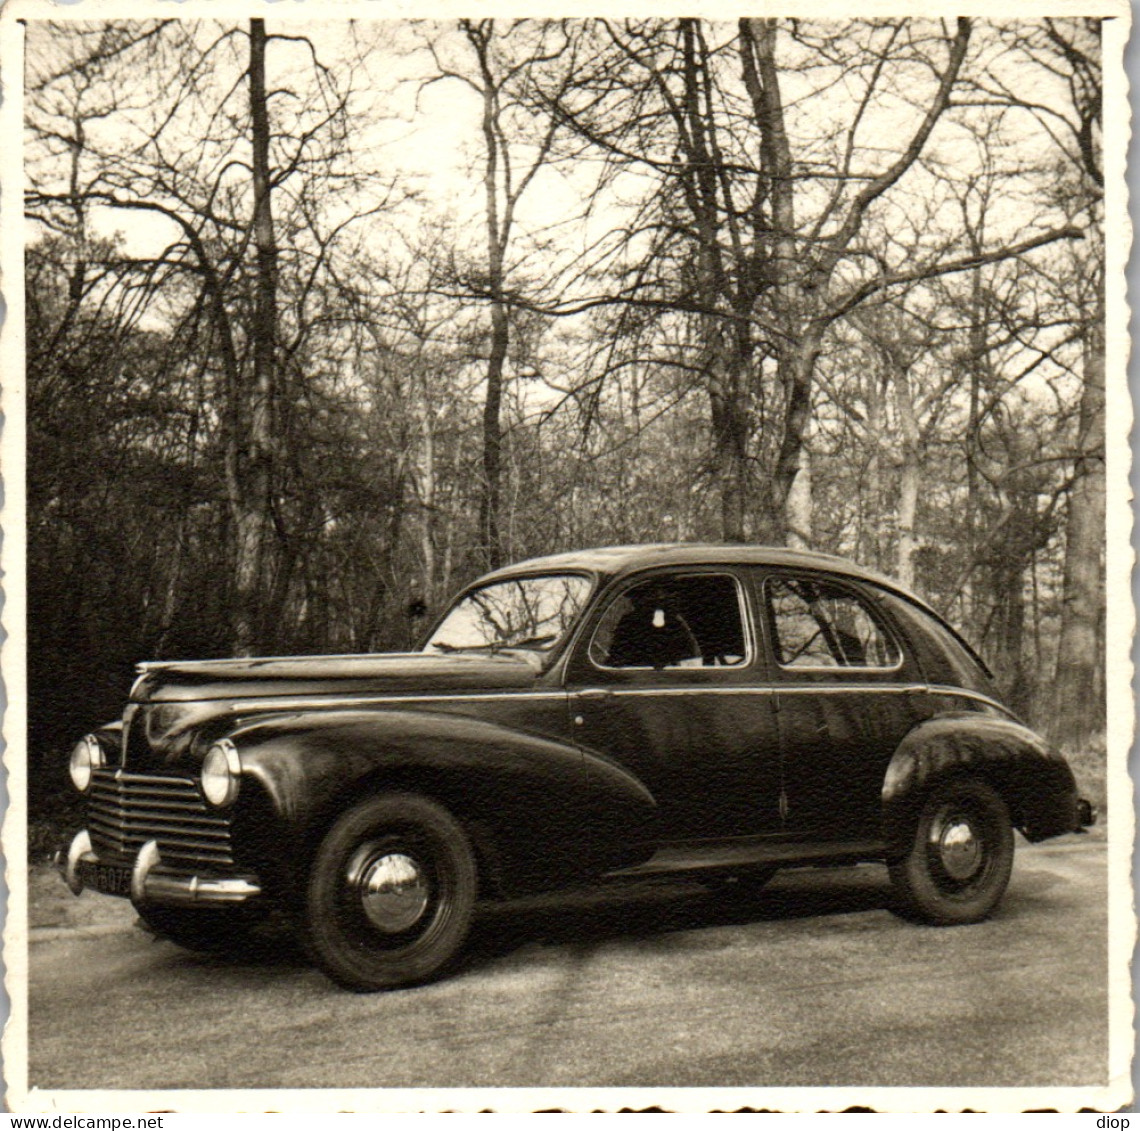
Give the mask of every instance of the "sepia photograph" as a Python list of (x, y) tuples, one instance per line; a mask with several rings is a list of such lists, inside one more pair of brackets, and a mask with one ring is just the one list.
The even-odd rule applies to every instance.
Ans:
[(1013, 3), (997, 17), (983, 5), (824, 4), (809, 19), (780, 4), (494, 11), (483, 5), (330, 6), (12, 1), (2, 10), (3, 543), (7, 910), (5, 1100), (10, 1111), (1116, 1110), (1132, 1101), (1132, 732), (1126, 182), (1128, 3)]

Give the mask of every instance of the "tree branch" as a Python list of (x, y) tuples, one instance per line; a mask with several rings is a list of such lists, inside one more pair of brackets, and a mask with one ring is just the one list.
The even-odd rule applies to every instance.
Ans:
[(1006, 248), (997, 249), (991, 252), (975, 254), (909, 271), (887, 273), (856, 288), (823, 315), (823, 321), (828, 324), (842, 317), (872, 295), (891, 287), (935, 278), (972, 269), (1013, 258), (1060, 240), (1082, 240), (1085, 234), (1079, 229), (1070, 227), (1049, 232)]

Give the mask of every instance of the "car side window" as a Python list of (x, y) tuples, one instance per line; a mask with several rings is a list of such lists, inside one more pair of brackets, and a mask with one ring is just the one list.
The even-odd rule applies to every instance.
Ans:
[(778, 579), (770, 578), (765, 587), (774, 635), (777, 662), (785, 668), (895, 668), (902, 659), (896, 642), (883, 631), (862, 600), (845, 588), (823, 581), (796, 578)]
[(659, 576), (632, 586), (613, 599), (601, 617), (590, 644), (589, 657), (595, 666), (608, 669), (647, 668), (651, 669), (741, 666), (748, 660), (739, 586), (735, 579), (726, 575), (697, 574), (686, 576)]

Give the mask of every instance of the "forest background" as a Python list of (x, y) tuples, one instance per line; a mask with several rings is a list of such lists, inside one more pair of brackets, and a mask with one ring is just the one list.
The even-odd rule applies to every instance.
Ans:
[(839, 553), (898, 577), (956, 623), (988, 659), (1010, 704), (1071, 753), (1086, 792), (1104, 804), (1104, 275), (1100, 20), (537, 20), (304, 24), (252, 21), (27, 22), (25, 84), (29, 772), (33, 852), (51, 848), (68, 815), (65, 753), (79, 735), (119, 713), (139, 659), (408, 649), (456, 587), (509, 560), (591, 545), (651, 541), (765, 541)]

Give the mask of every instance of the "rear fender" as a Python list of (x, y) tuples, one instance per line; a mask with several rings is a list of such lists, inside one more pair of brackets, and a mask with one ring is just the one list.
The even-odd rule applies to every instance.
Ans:
[(638, 861), (655, 807), (649, 792), (627, 773), (572, 746), (475, 719), (418, 711), (377, 711), (303, 712), (257, 720), (229, 735), (239, 749), (244, 774), (256, 780), (267, 797), (283, 842), (277, 849), (306, 861), (335, 817), (361, 798), (384, 789), (412, 789), (438, 798), (468, 828), (484, 863), (505, 892), (524, 891)]
[(882, 793), (885, 838), (892, 857), (907, 852), (915, 820), (924, 795), (934, 781), (952, 775), (973, 775), (988, 782), (1002, 797), (1010, 811), (1012, 823), (1031, 840), (1040, 840), (1078, 828), (1077, 793), (1072, 773), (1063, 756), (1025, 726), (1006, 719), (972, 713), (963, 713), (932, 718), (913, 729), (899, 746), (888, 767)]

